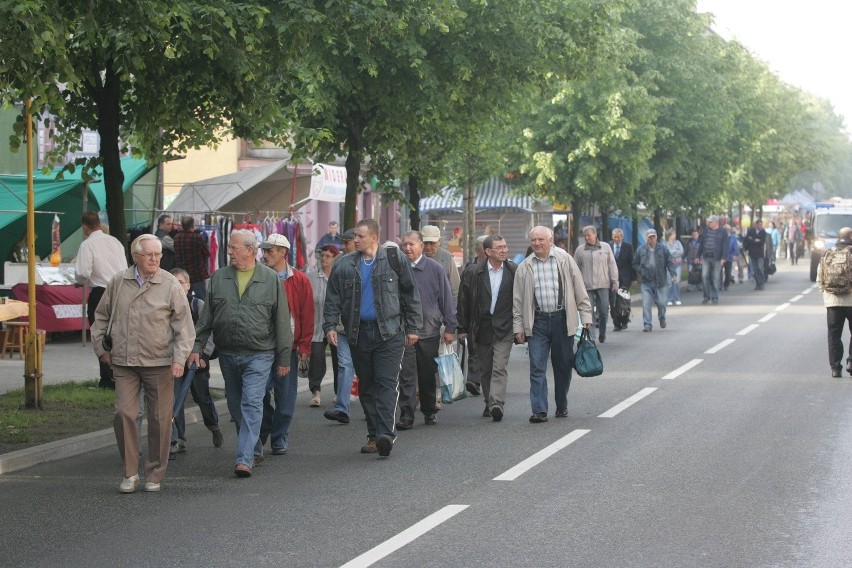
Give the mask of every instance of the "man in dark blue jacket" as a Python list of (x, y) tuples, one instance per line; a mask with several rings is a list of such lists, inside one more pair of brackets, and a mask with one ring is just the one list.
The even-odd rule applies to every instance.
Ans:
[(395, 413), (397, 401), (398, 377), (404, 346), (416, 344), (423, 324), (420, 298), (409, 262), (398, 248), (379, 246), (379, 225), (374, 219), (363, 219), (356, 224), (354, 241), (356, 252), (345, 256), (334, 268), (329, 278), (324, 308), (323, 329), (331, 345), (338, 346), (337, 323), (342, 321), (351, 350), (354, 368), (359, 380), (361, 403), (366, 415), (368, 428), (368, 443), (361, 448), (362, 453), (377, 453), (384, 457), (389, 455), (396, 437)]
[(722, 269), (726, 263), (729, 249), (729, 239), (724, 229), (720, 228), (718, 216), (713, 215), (708, 218), (708, 226), (704, 230), (700, 238), (697, 262), (702, 265), (702, 275), (704, 295), (703, 304), (709, 303), (718, 304)]
[(666, 328), (666, 299), (671, 282), (677, 280), (676, 272), (672, 258), (667, 246), (658, 244), (656, 230), (650, 229), (645, 232), (646, 243), (639, 247), (634, 256), (633, 266), (640, 279), (643, 304), (643, 332), (651, 332), (653, 327), (653, 304), (657, 305), (659, 323), (661, 328)]
[[(400, 412), (399, 429), (404, 430), (412, 428), (414, 419), (415, 395), (419, 388), (420, 411), (424, 414), (425, 425), (436, 425), (437, 401), (436, 379), (437, 367), (436, 359), (441, 340), (448, 345), (454, 340), (457, 325), (454, 299), (447, 274), (442, 265), (423, 254), (424, 248), (421, 234), (417, 231), (410, 231), (403, 236), (401, 247), (411, 266), (420, 296), (423, 323), (417, 343), (405, 348), (400, 375), (399, 402)], [(441, 338), (441, 329), (442, 324), (445, 329)]]
[(749, 263), (752, 267), (756, 285), (754, 290), (763, 290), (765, 286), (765, 250), (767, 239), (767, 234), (763, 227), (763, 221), (759, 219), (755, 222), (754, 227), (749, 228), (743, 242), (744, 247), (748, 253), (749, 257)]

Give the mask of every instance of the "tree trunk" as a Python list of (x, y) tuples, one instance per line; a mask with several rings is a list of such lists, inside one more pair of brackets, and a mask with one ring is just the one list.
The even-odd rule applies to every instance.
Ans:
[(475, 193), (475, 184), (471, 174), (473, 170), (473, 157), (469, 152), (466, 157), (468, 173), (464, 189), (463, 205), (464, 217), (464, 245), (463, 249), (464, 257), (464, 263), (475, 257), (475, 234), (476, 230)]
[(360, 144), (356, 138), (350, 137), (348, 144), (348, 152), (345, 165), (347, 176), (347, 183), (344, 214), (344, 227), (354, 228), (356, 224), (356, 208), (360, 185), (361, 151)]
[(601, 207), (601, 229), (599, 237), (600, 240), (607, 242), (611, 241), (611, 232), (609, 218), (609, 209), (606, 207)]
[(654, 210), (654, 219), (653, 224), (656, 231), (658, 235), (658, 242), (663, 242), (665, 238), (662, 228), (661, 221), (661, 211), (659, 207)]
[(639, 218), (638, 209), (634, 208), (632, 216), (631, 244), (633, 245), (634, 249), (638, 248), (639, 244)]
[(578, 200), (574, 199), (571, 203), (572, 214), (569, 235), (569, 243), (568, 248), (572, 255), (574, 250), (579, 244), (578, 238), (580, 234), (580, 212), (581, 204)]
[(419, 181), (417, 177), (413, 175), (410, 175), (408, 181), (408, 198), (410, 205), (409, 217), (410, 229), (413, 230), (420, 230), (421, 220), (419, 208), (420, 195), (419, 188)]
[(127, 232), (125, 214), (123, 188), (124, 177), (120, 162), (119, 139), (121, 84), (117, 73), (112, 69), (112, 65), (107, 64), (100, 96), (96, 101), (98, 109), (97, 121), (100, 138), (100, 148), (99, 155), (102, 161), (104, 183), (106, 194), (106, 207), (110, 234), (119, 240), (127, 250)]

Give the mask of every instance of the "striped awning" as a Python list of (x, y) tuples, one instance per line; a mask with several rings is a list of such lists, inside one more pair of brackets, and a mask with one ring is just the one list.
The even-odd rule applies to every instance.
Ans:
[[(511, 187), (499, 178), (495, 177), (475, 188), (475, 210), (513, 209), (531, 212), (534, 211), (532, 198), (528, 196), (521, 196), (512, 193)], [(420, 213), (444, 211), (463, 211), (463, 189), (446, 186), (434, 195), (420, 199)]]

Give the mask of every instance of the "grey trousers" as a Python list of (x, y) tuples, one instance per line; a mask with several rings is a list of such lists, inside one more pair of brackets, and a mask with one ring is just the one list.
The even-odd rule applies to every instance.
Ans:
[(513, 344), (513, 337), (511, 333), (507, 338), (501, 339), (485, 345), (476, 344), (475, 346), (480, 366), (480, 383), (485, 401), (488, 408), (498, 406), (502, 409), (505, 402), (508, 379), (507, 367)]

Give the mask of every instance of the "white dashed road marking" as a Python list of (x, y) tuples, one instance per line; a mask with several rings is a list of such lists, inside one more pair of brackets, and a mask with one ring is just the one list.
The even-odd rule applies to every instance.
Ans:
[(790, 302), (796, 302), (800, 300), (804, 297), (802, 294), (801, 294), (791, 298)]
[(776, 310), (774, 311), (779, 312), (785, 309), (791, 305), (789, 302), (782, 304), (774, 309)]
[(735, 342), (735, 339), (730, 338), (721, 342), (715, 346), (705, 351), (705, 354), (714, 354), (731, 344)]
[(591, 431), (587, 429), (577, 429), (531, 456), (492, 480), (499, 481), (512, 481), (516, 479), (521, 475), (534, 467)]
[(768, 314), (762, 318), (757, 321), (760, 323), (766, 323), (770, 320), (777, 315), (777, 312), (773, 312)]
[(757, 324), (752, 324), (736, 333), (736, 335), (740, 336), (744, 336), (760, 326)]
[(657, 390), (657, 388), (649, 387), (643, 389), (637, 393), (600, 415), (599, 418), (610, 418), (614, 417), (624, 410), (628, 408), (634, 404)]
[(469, 507), (469, 505), (448, 505), (388, 540), (345, 564), (340, 568), (365, 568), (371, 565), (408, 544)]
[(662, 377), (662, 379), (667, 380), (675, 379), (682, 374), (687, 371), (699, 364), (704, 360), (702, 359), (694, 359), (677, 369)]

